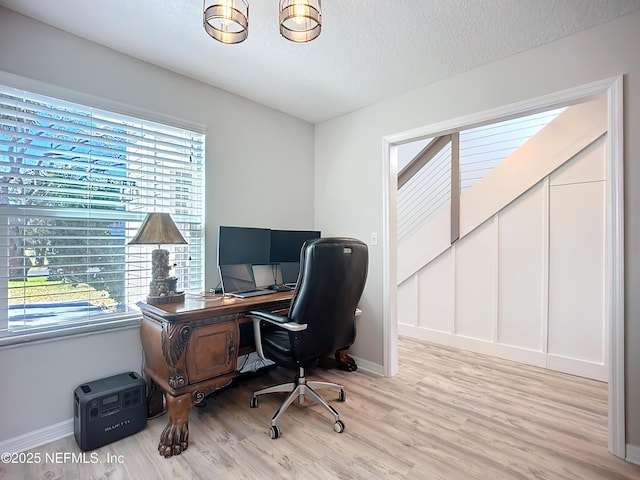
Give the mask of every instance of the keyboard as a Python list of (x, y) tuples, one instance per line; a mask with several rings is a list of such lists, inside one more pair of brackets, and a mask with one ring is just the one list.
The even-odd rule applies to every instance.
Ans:
[(251, 290), (241, 291), (230, 293), (230, 295), (235, 297), (242, 298), (247, 298), (276, 293), (272, 290), (260, 289)]

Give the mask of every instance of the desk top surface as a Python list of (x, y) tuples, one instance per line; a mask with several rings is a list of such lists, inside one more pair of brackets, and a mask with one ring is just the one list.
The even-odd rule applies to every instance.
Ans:
[(245, 312), (253, 310), (281, 308), (281, 304), (287, 305), (293, 296), (293, 291), (275, 292), (271, 294), (247, 298), (224, 297), (220, 295), (211, 296), (207, 295), (186, 294), (184, 302), (155, 305), (151, 305), (141, 301), (137, 303), (143, 312), (151, 313), (168, 320), (178, 320), (183, 317), (206, 316), (219, 316)]

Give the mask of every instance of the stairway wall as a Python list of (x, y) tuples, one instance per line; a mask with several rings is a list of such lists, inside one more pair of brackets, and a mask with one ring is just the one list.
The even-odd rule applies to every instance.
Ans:
[(449, 211), (444, 211), (399, 246), (398, 334), (489, 354), (600, 380), (607, 381), (606, 349), (608, 334), (604, 317), (605, 261), (606, 117), (603, 100), (574, 107), (552, 123), (461, 198), (461, 237), (453, 246), (448, 243)]

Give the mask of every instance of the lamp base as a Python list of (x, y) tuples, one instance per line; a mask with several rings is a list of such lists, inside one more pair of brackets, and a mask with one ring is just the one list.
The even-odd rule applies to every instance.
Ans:
[(169, 295), (173, 295), (177, 293), (177, 277), (156, 278), (151, 279), (149, 291), (149, 296), (154, 297), (164, 296)]
[(152, 305), (170, 304), (175, 303), (180, 303), (184, 301), (185, 297), (185, 292), (177, 292), (177, 293), (159, 296), (147, 296), (146, 303)]

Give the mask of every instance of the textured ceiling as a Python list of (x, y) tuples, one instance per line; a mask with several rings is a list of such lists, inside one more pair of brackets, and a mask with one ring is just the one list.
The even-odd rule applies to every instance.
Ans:
[(294, 44), (278, 35), (278, 0), (250, 0), (249, 38), (239, 45), (223, 45), (210, 38), (202, 27), (202, 0), (113, 0), (103, 1), (71, 0), (0, 0), (0, 4), (43, 22), (132, 56), (215, 86), (314, 123), (340, 115), (399, 93), (437, 81), (597, 25), (640, 8), (639, 0), (323, 0), (323, 31), (319, 38), (309, 44)]

